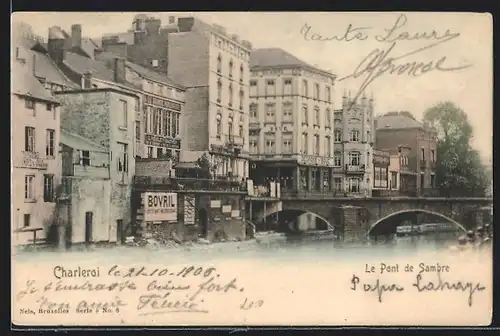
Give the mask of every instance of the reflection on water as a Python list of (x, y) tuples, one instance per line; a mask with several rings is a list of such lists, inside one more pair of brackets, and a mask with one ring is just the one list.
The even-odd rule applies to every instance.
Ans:
[(135, 262), (146, 263), (150, 261), (157, 262), (163, 259), (165, 263), (174, 262), (218, 262), (216, 260), (239, 259), (243, 262), (247, 259), (258, 259), (276, 262), (318, 261), (318, 259), (368, 259), (385, 258), (395, 256), (409, 256), (424, 252), (436, 251), (444, 249), (456, 244), (456, 233), (441, 233), (433, 235), (399, 237), (385, 241), (381, 240), (357, 244), (341, 244), (333, 240), (321, 240), (317, 241), (305, 240), (270, 239), (260, 243), (255, 240), (240, 242), (231, 242), (202, 245), (185, 246), (172, 249), (152, 249), (136, 247), (91, 248), (87, 251), (51, 252), (46, 251), (32, 252), (23, 252), (14, 256), (16, 262), (60, 262), (78, 262), (82, 261), (97, 262), (130, 263)]

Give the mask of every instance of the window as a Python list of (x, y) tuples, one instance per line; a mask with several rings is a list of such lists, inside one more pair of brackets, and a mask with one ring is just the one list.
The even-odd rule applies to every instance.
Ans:
[(423, 148), (421, 148), (421, 160), (425, 160), (425, 149)]
[(34, 200), (34, 184), (35, 176), (33, 175), (26, 175), (25, 178), (25, 200)]
[(320, 94), (320, 85), (316, 83), (314, 87), (314, 99), (319, 100)]
[(180, 134), (180, 113), (174, 112), (173, 112), (172, 116), (173, 120), (172, 135), (172, 137), (175, 137)]
[(258, 144), (257, 140), (250, 140), (249, 145), (249, 149), (251, 153), (257, 153), (258, 151)]
[(51, 103), (47, 103), (46, 106), (46, 110), (48, 111), (52, 111), (52, 104)]
[(350, 141), (354, 142), (358, 142), (359, 140), (359, 132), (360, 134), (359, 130), (355, 129), (353, 130), (351, 130), (350, 135)]
[(286, 102), (287, 103), (283, 103), (283, 121), (293, 121), (293, 108), (292, 103)]
[(371, 140), (371, 135), (370, 131), (367, 131), (366, 134), (367, 136), (366, 141), (369, 143), (373, 142)]
[(337, 142), (342, 142), (342, 130), (338, 129), (337, 128), (334, 132), (334, 141)]
[(308, 137), (307, 133), (303, 133), (302, 136), (301, 149), (301, 153), (303, 154), (307, 154), (308, 152)]
[(238, 134), (239, 132), (239, 137), (243, 138), (244, 136), (244, 129), (243, 125), (239, 125), (239, 130)]
[(54, 200), (54, 176), (50, 174), (45, 174), (44, 177), (44, 202), (53, 202)]
[(265, 147), (265, 153), (268, 154), (274, 154), (275, 152), (275, 144), (274, 140), (266, 140)]
[(307, 126), (308, 122), (308, 110), (307, 105), (303, 105), (302, 108), (302, 124), (306, 124)]
[(335, 112), (334, 115), (334, 122), (337, 123), (343, 122), (342, 121), (342, 112)]
[(273, 103), (271, 103), (266, 105), (266, 121), (274, 122), (275, 120), (275, 104)]
[(308, 97), (308, 84), (307, 80), (303, 80), (302, 90), (302, 94), (304, 97)]
[(430, 187), (433, 188), (435, 187), (435, 176), (436, 175), (432, 174), (430, 176)]
[(90, 151), (86, 150), (82, 150), (84, 151), (81, 151), (82, 155), (81, 160), (81, 164), (84, 166), (90, 166), (91, 159), (90, 158)]
[(424, 189), (425, 180), (425, 176), (424, 173), (421, 173), (420, 178), (420, 189)]
[(158, 108), (157, 110), (155, 107), (155, 123), (154, 127), (155, 131), (155, 134), (159, 135), (163, 135), (166, 130), (165, 131), (164, 124), (164, 119), (167, 113), (166, 112), (168, 111), (162, 111), (162, 110)]
[(161, 158), (163, 154), (163, 148), (157, 148), (157, 158)]
[(314, 137), (314, 155), (319, 156), (320, 151), (319, 136), (320, 135), (315, 134)]
[(217, 102), (221, 103), (222, 91), (222, 83), (219, 78), (219, 80), (217, 82)]
[(30, 152), (35, 152), (35, 129), (36, 128), (27, 126), (26, 128), (25, 126), (25, 151)]
[(330, 157), (331, 155), (331, 138), (328, 136), (326, 136), (324, 141), (325, 146), (324, 147), (324, 152), (325, 156)]
[(330, 128), (331, 126), (331, 113), (330, 109), (327, 108), (325, 111), (325, 128)]
[(284, 82), (284, 89), (283, 94), (286, 95), (292, 95), (292, 80), (290, 79), (285, 79)]
[(401, 156), (400, 161), (400, 165), (403, 166), (407, 166), (408, 164), (408, 157), (405, 156)]
[(138, 140), (140, 140), (140, 121), (135, 121), (135, 138)]
[(267, 80), (266, 83), (266, 95), (275, 95), (275, 81), (273, 80)]
[(342, 189), (342, 178), (340, 177), (335, 177), (333, 178), (334, 186), (334, 190), (339, 191), (343, 190)]
[(357, 193), (360, 192), (360, 180), (356, 178), (350, 178), (349, 181), (349, 192), (353, 193)]
[(228, 101), (229, 106), (232, 106), (233, 104), (233, 89), (232, 84), (229, 84)]
[(349, 152), (349, 164), (352, 166), (359, 166), (360, 164), (360, 156), (361, 156), (360, 152), (353, 151), (355, 152)]
[(325, 89), (326, 100), (327, 102), (331, 102), (331, 90), (329, 86), (326, 86)]
[(30, 226), (30, 214), (24, 214), (23, 219), (23, 225), (25, 228)]
[(292, 140), (288, 139), (284, 139), (286, 140), (283, 140), (283, 145), (282, 152), (285, 154), (291, 154), (292, 152)]
[(25, 107), (28, 109), (30, 109), (34, 110), (35, 108), (35, 102), (34, 100), (30, 98), (26, 98), (25, 101)]
[(251, 103), (249, 109), (251, 119), (252, 118), (256, 118), (258, 117), (257, 112), (257, 104), (253, 103)]
[(148, 158), (152, 158), (153, 156), (153, 147), (149, 146), (147, 148), (147, 152)]
[(244, 69), (243, 65), (240, 65), (240, 82), (243, 82), (244, 80)]
[(433, 149), (430, 150), (431, 155), (431, 159), (433, 163), (434, 162), (436, 161), (435, 150)]
[(250, 83), (250, 96), (256, 96), (258, 94), (257, 87), (257, 81), (255, 80), (251, 80)]
[(217, 114), (216, 121), (216, 137), (219, 138), (220, 138), (222, 131), (222, 129), (221, 120), (222, 116), (220, 112)]
[(55, 135), (55, 130), (49, 129), (47, 129), (46, 132), (46, 156), (48, 156), (53, 157), (54, 155)]
[(121, 172), (127, 173), (128, 171), (128, 144), (119, 143), (118, 144), (120, 148), (118, 160), (118, 171)]
[(229, 65), (229, 77), (232, 78), (233, 76), (233, 62), (234, 61), (230, 60)]
[(233, 133), (234, 132), (233, 127), (233, 118), (231, 117), (229, 118), (228, 119), (228, 133), (230, 137), (230, 139), (232, 139)]
[(220, 73), (221, 73), (222, 61), (221, 55), (219, 53), (217, 60), (217, 72)]
[(397, 177), (397, 172), (391, 172), (391, 189), (396, 189), (398, 188)]
[(128, 124), (128, 106), (127, 101), (123, 100), (120, 100), (121, 108), (121, 124), (120, 126), (124, 128), (127, 128)]
[(239, 109), (242, 110), (243, 110), (244, 102), (244, 91), (241, 89), (239, 92), (239, 101), (240, 101), (239, 105)]
[(320, 125), (320, 111), (319, 107), (316, 106), (314, 109), (315, 115), (315, 125), (319, 127)]
[(342, 156), (341, 152), (336, 151), (334, 154), (334, 166), (337, 167), (341, 167), (342, 165)]

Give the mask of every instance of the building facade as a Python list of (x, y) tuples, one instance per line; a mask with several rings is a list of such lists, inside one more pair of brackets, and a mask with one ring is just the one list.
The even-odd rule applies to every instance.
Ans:
[(335, 173), (333, 177), (335, 188), (345, 195), (356, 196), (370, 196), (373, 184), (373, 159), (374, 135), (374, 100), (363, 95), (357, 102), (344, 94), (342, 101), (342, 109), (335, 110), (334, 117), (334, 122), (335, 128), (333, 133), (334, 145), (334, 167)]
[[(100, 223), (87, 222), (94, 220), (79, 212), (79, 218), (71, 217), (72, 226), (82, 223), (87, 227), (92, 227), (87, 235), (86, 241), (95, 241), (99, 238), (92, 233), (108, 229), (110, 242), (116, 241), (118, 235), (117, 230), (131, 224), (130, 204), (131, 200), (131, 188), (135, 171), (135, 159), (133, 154), (135, 143), (135, 114), (137, 110), (138, 96), (125, 91), (109, 88), (92, 88), (88, 89), (58, 92), (57, 97), (61, 103), (61, 128), (68, 133), (86, 139), (100, 147), (104, 151), (109, 153), (109, 162), (99, 162), (99, 165), (109, 166), (109, 178), (110, 182), (109, 201), (110, 210), (108, 220), (101, 223), (105, 228), (94, 226)], [(90, 151), (80, 152), (81, 163), (87, 162), (89, 167), (96, 159), (82, 155), (90, 155)], [(81, 149), (75, 145), (75, 150)]]
[(387, 150), (396, 149), (403, 145), (409, 150), (407, 167), (411, 171), (416, 173), (415, 181), (408, 181), (408, 186), (414, 186), (416, 193), (426, 192), (426, 190), (435, 188), (435, 177), (437, 138), (437, 132), (429, 126), (418, 121), (407, 111), (401, 112), (390, 112), (378, 117), (376, 121), (376, 145), (377, 149)]
[(178, 19), (179, 33), (169, 33), (168, 44), (168, 76), (187, 88), (185, 100), (184, 122), (186, 138), (182, 142), (181, 161), (194, 162), (205, 153), (209, 154), (214, 175), (237, 180), (241, 180), (248, 177), (248, 113), (249, 107), (248, 100), (249, 64), (251, 45), (248, 41), (240, 40), (239, 36), (228, 34), (223, 27), (216, 25), (209, 25), (197, 19), (191, 17)]
[(51, 226), (55, 224), (56, 219), (54, 215), (56, 201), (55, 194), (55, 189), (60, 182), (61, 171), (58, 148), (60, 117), (60, 103), (40, 83), (26, 63), (14, 59), (12, 63), (11, 120), (11, 136), (12, 194), (12, 214), (13, 245), (23, 245), (33, 243), (35, 231), (38, 238), (48, 238)]
[(266, 179), (279, 182), (283, 191), (330, 191), (335, 189), (331, 179), (335, 171), (333, 155), (333, 99), (335, 75), (312, 66), (281, 49), (271, 48), (253, 50), (251, 58), (249, 148), (252, 159), (251, 178), (258, 184), (264, 184)]
[(373, 150), (373, 178), (372, 195), (375, 195), (375, 190), (380, 191), (390, 190), (391, 186), (390, 159), (391, 157), (389, 151)]

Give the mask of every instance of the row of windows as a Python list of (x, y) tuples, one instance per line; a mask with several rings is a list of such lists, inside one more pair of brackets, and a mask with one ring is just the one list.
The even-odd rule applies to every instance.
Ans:
[[(145, 133), (171, 137), (176, 137), (180, 132), (180, 114), (181, 113), (152, 106), (148, 105), (144, 105), (145, 119)], [(136, 124), (136, 138), (140, 140), (140, 126)]]
[[(33, 116), (36, 111), (36, 108), (37, 104), (35, 100), (31, 98), (25, 98), (24, 100), (25, 104), (25, 108), (33, 111)], [(53, 112), (53, 116), (52, 114), (53, 119), (56, 119), (56, 108), (54, 104), (50, 103), (45, 103), (45, 108), (48, 112), (49, 111)]]
[[(234, 63), (232, 59), (230, 59), (228, 65), (228, 76), (229, 78), (233, 78), (234, 72)], [(217, 73), (219, 74), (223, 74), (222, 71), (222, 56), (223, 55), (219, 54), (217, 60)], [(242, 84), (244, 81), (244, 67), (242, 63), (239, 68), (239, 80)]]
[[(54, 175), (50, 174), (44, 174), (43, 181), (43, 186), (44, 190), (43, 195), (44, 202), (54, 202), (55, 200), (54, 177)], [(27, 201), (35, 201), (35, 187), (36, 189), (35, 180), (35, 175), (25, 175), (24, 184), (24, 199)]]
[[(129, 171), (128, 162), (128, 144), (122, 143), (118, 143), (119, 148), (118, 152), (117, 163), (117, 171), (120, 172), (126, 173)], [(75, 160), (77, 164), (84, 166), (91, 166), (91, 158), (90, 151), (86, 150), (76, 150), (76, 156)]]
[[(233, 107), (234, 101), (234, 90), (233, 85), (231, 82), (228, 87), (228, 105), (229, 107)], [(222, 102), (223, 90), (222, 80), (218, 79), (217, 84), (217, 102), (220, 103)], [(244, 92), (243, 88), (240, 88), (239, 93), (239, 110), (243, 110), (244, 105), (245, 103), (244, 96)]]
[[(265, 81), (265, 96), (282, 95), (292, 95), (294, 91), (293, 88), (293, 79), (283, 79), (282, 92), (277, 92), (277, 83), (280, 79), (269, 79)], [(309, 85), (308, 81), (304, 79), (302, 82), (301, 96), (318, 100), (323, 100), (328, 102), (332, 102), (331, 86), (325, 86), (324, 94), (325, 95), (321, 94), (320, 83), (314, 83), (313, 90), (313, 94), (311, 98), (309, 95)], [(250, 96), (259, 96), (258, 84), (258, 80), (250, 80)]]
[[(216, 137), (220, 139), (220, 138), (222, 134), (222, 127), (221, 114), (219, 113), (216, 118)], [(231, 136), (234, 135), (235, 128), (234, 127), (234, 122), (233, 117), (229, 117), (227, 123), (227, 134)], [(244, 126), (240, 120), (240, 124), (238, 126), (238, 136), (245, 139), (245, 135)]]
[[(24, 150), (28, 152), (36, 152), (36, 130), (34, 127), (26, 126), (25, 129), (25, 143)], [(46, 142), (45, 155), (49, 157), (55, 156), (55, 130), (51, 129), (46, 129)]]
[[(343, 177), (334, 177), (330, 185), (330, 175), (328, 170), (322, 170), (324, 176), (321, 176), (321, 170), (314, 167), (311, 176), (311, 180), (308, 179), (307, 169), (301, 167), (300, 172), (300, 183), (303, 189), (309, 189), (309, 182), (312, 188), (317, 190), (321, 189), (320, 181), (323, 180), (323, 189), (328, 189), (336, 191), (344, 191)], [(345, 191), (353, 193), (360, 193), (360, 185), (362, 180), (359, 178), (354, 177), (346, 179), (347, 187)]]
[[(435, 150), (434, 149), (430, 149), (430, 154), (432, 163), (433, 162), (437, 161), (436, 160)], [(426, 159), (425, 152), (425, 148), (421, 148), (420, 155), (421, 160), (425, 160)]]

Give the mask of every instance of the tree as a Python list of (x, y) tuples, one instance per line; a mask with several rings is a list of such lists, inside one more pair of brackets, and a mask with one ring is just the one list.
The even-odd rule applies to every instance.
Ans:
[(197, 160), (196, 164), (200, 170), (199, 177), (208, 179), (212, 178), (215, 174), (217, 170), (217, 166), (216, 164), (212, 164), (207, 154), (205, 153)]
[(472, 138), (473, 130), (465, 112), (451, 102), (442, 102), (428, 109), (424, 114), (424, 122), (426, 122), (436, 129), (438, 137), (437, 142), (437, 151), (436, 182), (438, 187), (467, 191), (481, 191), (485, 190), (489, 183), (486, 166), (482, 164), (479, 152), (471, 147), (470, 142)]

